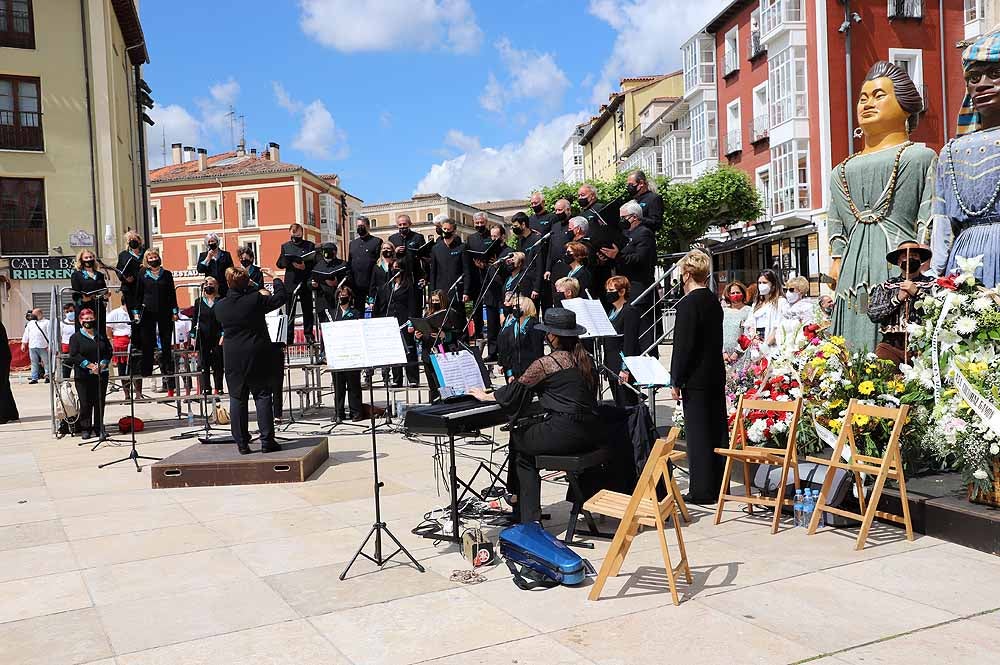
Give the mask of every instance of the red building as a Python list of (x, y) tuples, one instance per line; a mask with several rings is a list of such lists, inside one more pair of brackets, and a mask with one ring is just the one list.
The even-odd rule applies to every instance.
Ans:
[[(687, 52), (714, 59), (719, 160), (745, 171), (760, 190), (766, 206), (763, 218), (714, 230), (716, 266), (721, 278), (754, 280), (758, 269), (780, 265), (787, 275), (808, 275), (818, 292), (820, 274), (826, 272), (829, 262), (825, 218), (829, 195), (827, 180), (831, 169), (861, 145), (860, 139), (850, 139), (855, 126), (857, 94), (870, 67), (879, 60), (890, 60), (908, 72), (922, 94), (925, 106), (912, 139), (938, 151), (954, 133), (955, 118), (964, 93), (962, 70), (956, 43), (966, 37), (963, 0), (944, 0), (940, 3), (926, 0), (734, 0), (688, 43)], [(715, 50), (705, 49), (710, 39)]]
[(204, 150), (172, 144), (172, 164), (149, 171), (152, 237), (146, 242), (161, 251), (165, 267), (173, 271), (177, 285), (187, 287), (178, 290), (178, 301), (183, 308), (192, 302), (201, 280), (196, 270), (198, 254), (205, 249), (205, 235), (211, 232), (219, 234), (221, 247), (235, 256), (241, 244), (253, 247), (259, 264), (279, 276), (284, 273), (275, 268), (281, 244), (289, 240), (288, 226), (296, 221), (304, 226), (306, 239), (317, 243), (332, 241), (338, 244), (341, 256), (346, 256), (347, 243), (362, 201), (342, 190), (337, 175), (317, 175), (302, 166), (281, 161), (279, 144), (271, 143), (261, 156), (253, 149), (247, 152), (243, 149), (211, 156)]

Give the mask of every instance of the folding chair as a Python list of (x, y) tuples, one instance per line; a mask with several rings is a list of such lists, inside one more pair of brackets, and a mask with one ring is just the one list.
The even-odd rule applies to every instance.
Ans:
[[(809, 456), (807, 461), (849, 471), (854, 474), (862, 515), (826, 505), (834, 473), (826, 474), (809, 526), (808, 535), (814, 534), (818, 526), (821, 514), (826, 512), (862, 521), (856, 544), (856, 550), (862, 550), (872, 523), (876, 516), (905, 526), (907, 540), (913, 541), (913, 533), (899, 443), (901, 432), (908, 418), (909, 405), (903, 405), (897, 409), (862, 404), (852, 399), (849, 404), (832, 458), (826, 459)], [(852, 420), (857, 415), (895, 421), (883, 457), (860, 455), (857, 449)], [(898, 483), (903, 516), (877, 510), (885, 483), (890, 478)], [(861, 473), (873, 474), (876, 478), (874, 487), (866, 502)], [(842, 461), (845, 444), (849, 447), (850, 456), (848, 461)]]
[[(676, 576), (683, 571), (689, 585), (693, 582), (684, 544), (679, 516), (675, 485), (671, 481), (668, 462), (679, 433), (679, 428), (672, 428), (666, 439), (657, 439), (631, 496), (607, 490), (601, 490), (583, 505), (585, 510), (617, 518), (621, 521), (588, 598), (593, 601), (598, 599), (608, 577), (618, 574), (630, 547), (641, 526), (655, 526), (674, 606), (680, 604), (676, 586)], [(672, 565), (666, 538), (665, 523), (667, 519), (672, 520), (676, 534), (681, 559), (676, 567)], [(662, 480), (667, 495), (661, 500), (657, 498), (657, 489)]]
[[(796, 447), (796, 431), (801, 409), (801, 398), (790, 401), (748, 400), (741, 396), (737, 406), (736, 418), (730, 436), (730, 448), (716, 448), (715, 452), (726, 457), (726, 465), (715, 518), (715, 525), (720, 523), (726, 501), (736, 501), (747, 504), (752, 515), (754, 504), (773, 508), (774, 512), (771, 533), (777, 533), (783, 506), (787, 505), (794, 506), (794, 498), (786, 498), (786, 486), (789, 469), (793, 472), (795, 490), (800, 488)], [(771, 411), (792, 413), (785, 448), (772, 448), (748, 445), (744, 421), (745, 413), (752, 411)], [(751, 464), (760, 464), (780, 466), (781, 470), (775, 497), (771, 500), (765, 496), (757, 497), (752, 496), (751, 484)], [(729, 495), (733, 462), (742, 462), (746, 496)]]

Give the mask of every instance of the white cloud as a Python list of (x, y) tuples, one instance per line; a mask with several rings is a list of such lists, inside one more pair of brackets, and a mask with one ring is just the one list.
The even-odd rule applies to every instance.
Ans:
[[(585, 113), (561, 115), (549, 122), (536, 125), (520, 143), (510, 143), (497, 148), (472, 145), (463, 154), (434, 165), (416, 186), (414, 193), (436, 192), (468, 202), (525, 197), (533, 188), (557, 181), (561, 175), (561, 147), (576, 125), (585, 119)], [(456, 137), (450, 131), (446, 139)]]
[(272, 87), (279, 106), (292, 113), (297, 113), (303, 109), (303, 104), (296, 100), (292, 99), (284, 87), (280, 82), (272, 81)]
[[(169, 104), (155, 107), (148, 113), (157, 125), (147, 129), (147, 139), (149, 163), (150, 168), (158, 168), (171, 160), (169, 147), (173, 142), (197, 147), (233, 149), (230, 139), (230, 105), (235, 104), (239, 96), (240, 86), (238, 81), (231, 77), (227, 81), (218, 82), (210, 86), (207, 96), (193, 100), (194, 112), (182, 104)], [(162, 147), (165, 141), (167, 150), (165, 157)]]
[(666, 73), (680, 68), (681, 60), (680, 46), (698, 31), (727, 4), (730, 0), (702, 0), (695, 2), (688, 0), (590, 0), (588, 12), (607, 23), (618, 33), (612, 52), (605, 64), (592, 92), (592, 102), (605, 103), (611, 91), (617, 89), (619, 79), (626, 76), (636, 76)]
[(447, 132), (444, 141), (445, 144), (464, 152), (474, 151), (480, 148), (480, 142), (478, 137), (468, 135), (456, 129), (452, 129)]
[[(202, 135), (201, 123), (182, 106), (175, 104), (171, 104), (164, 106), (156, 106), (147, 113), (156, 124), (152, 127), (147, 127), (147, 142), (148, 164), (150, 168), (158, 168), (169, 162), (171, 158), (170, 147), (172, 143), (181, 143), (185, 145), (196, 146), (200, 144)], [(164, 154), (163, 144), (166, 144), (166, 154)]]
[(319, 159), (344, 159), (348, 154), (346, 133), (336, 125), (335, 121), (323, 102), (319, 100), (315, 100), (304, 107), (301, 127), (292, 144), (297, 149), (312, 157)]
[(517, 99), (529, 99), (543, 108), (554, 108), (561, 102), (563, 94), (570, 84), (563, 70), (556, 63), (553, 54), (516, 49), (505, 36), (495, 44), (510, 78), (502, 85), (491, 71), (486, 86), (480, 97), (480, 105), (485, 109), (492, 112), (502, 112), (507, 103)]
[(235, 102), (240, 92), (240, 84), (231, 76), (228, 81), (214, 84), (210, 89), (210, 93), (213, 99), (220, 104), (231, 104)]
[(382, 111), (379, 115), (379, 122), (381, 127), (387, 129), (392, 127), (393, 122), (393, 118), (392, 114), (388, 111)]
[(468, 0), (368, 0), (361, 2), (354, 0), (300, 0), (300, 25), (305, 34), (323, 45), (344, 52), (411, 50), (424, 51), (440, 49), (460, 53), (476, 52), (483, 35)]

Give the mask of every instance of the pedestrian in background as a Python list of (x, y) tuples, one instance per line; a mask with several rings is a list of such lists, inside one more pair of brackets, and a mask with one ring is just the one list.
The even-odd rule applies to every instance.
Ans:
[(44, 315), (43, 310), (37, 308), (26, 314), (27, 320), (22, 338), (22, 350), (28, 352), (31, 360), (31, 369), (30, 384), (36, 384), (40, 378), (44, 378), (45, 383), (49, 383), (48, 366), (49, 341), (47, 332), (50, 322)]

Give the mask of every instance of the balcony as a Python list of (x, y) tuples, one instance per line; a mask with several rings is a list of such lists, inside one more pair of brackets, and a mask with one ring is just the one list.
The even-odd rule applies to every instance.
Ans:
[(729, 76), (739, 70), (739, 56), (737, 48), (728, 49), (728, 43), (724, 58), (724, 76)]
[(888, 0), (887, 15), (889, 19), (913, 18), (918, 19), (923, 17), (923, 0)]
[(751, 139), (751, 143), (755, 144), (768, 139), (770, 126), (768, 113), (764, 113), (755, 117), (750, 123), (749, 132)]
[(34, 151), (42, 151), (44, 148), (41, 113), (35, 112), (0, 110), (0, 149)]
[(725, 155), (729, 156), (742, 151), (742, 129), (738, 127), (731, 130), (726, 134), (725, 141)]
[(662, 146), (646, 146), (639, 149), (630, 156), (628, 160), (624, 162), (621, 172), (627, 173), (636, 170), (642, 170), (648, 177), (664, 175), (664, 169), (663, 150)]
[(22, 8), (17, 2), (10, 11), (6, 2), (0, 2), (0, 47), (35, 49), (35, 41), (30, 10)]
[(767, 50), (761, 39), (761, 34), (759, 30), (751, 31), (748, 41), (747, 51), (749, 60), (753, 61), (765, 54)]
[(803, 0), (773, 0), (769, 5), (761, 8), (761, 38), (766, 39), (789, 23), (802, 23), (804, 19)]

